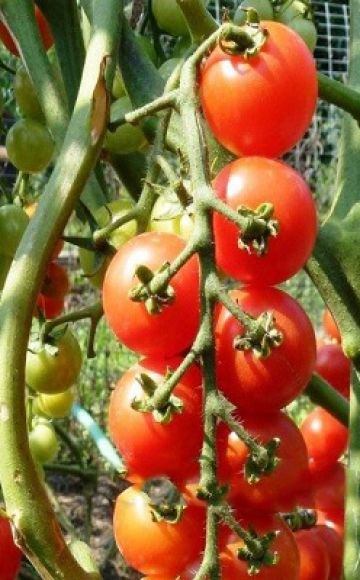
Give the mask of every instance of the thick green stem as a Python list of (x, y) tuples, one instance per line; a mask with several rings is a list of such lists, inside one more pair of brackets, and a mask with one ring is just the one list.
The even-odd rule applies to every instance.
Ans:
[[(54, 170), (40, 201), (36, 214), (29, 224), (16, 255), (3, 291), (0, 307), (0, 436), (2, 455), (0, 466), (0, 478), (7, 510), (13, 521), (19, 543), (30, 560), (44, 579), (84, 580), (99, 578), (97, 574), (86, 573), (78, 564), (66, 546), (47, 495), (40, 480), (29, 451), (26, 422), (24, 368), (34, 303), (48, 262), (57, 239), (62, 233), (92, 169), (98, 158), (108, 119), (103, 104), (106, 97), (103, 76), (104, 59), (114, 52), (119, 31), (121, 4), (118, 0), (110, 0), (105, 5), (99, 0), (94, 3), (94, 25), (79, 93), (72, 118)], [(15, 4), (18, 8), (16, 16), (20, 22), (25, 22), (29, 2), (17, 0), (6, 3), (6, 9), (12, 11)], [(94, 110), (97, 114), (96, 130), (94, 126)]]
[(313, 374), (312, 378), (306, 388), (305, 393), (311, 400), (314, 403), (321, 406), (328, 411), (336, 418), (348, 428), (349, 422), (349, 402), (317, 374)]
[(353, 116), (356, 121), (359, 121), (360, 117), (360, 92), (340, 82), (328, 77), (322, 73), (318, 73), (319, 93), (320, 98), (328, 102), (337, 106)]

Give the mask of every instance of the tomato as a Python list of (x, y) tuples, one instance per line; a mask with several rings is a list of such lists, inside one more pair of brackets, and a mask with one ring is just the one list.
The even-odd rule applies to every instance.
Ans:
[(307, 487), (309, 478), (308, 469), (308, 456), (304, 440), (298, 428), (292, 420), (282, 412), (267, 416), (253, 417), (242, 416), (241, 421), (246, 430), (260, 443), (266, 443), (276, 436), (281, 442), (276, 454), (280, 462), (271, 474), (262, 476), (257, 483), (251, 484), (246, 481), (244, 473), (246, 462), (249, 456), (249, 451), (246, 445), (232, 432), (223, 424), (218, 428), (219, 470), (220, 481), (230, 485), (229, 496), (231, 500), (241, 501), (243, 506), (250, 510), (265, 511), (289, 511), (296, 506), (296, 492)]
[(158, 197), (153, 207), (150, 218), (148, 229), (155, 232), (164, 232), (176, 234), (185, 239), (189, 239), (194, 229), (194, 217), (191, 212), (191, 210), (186, 210), (181, 204), (175, 193), (171, 191)]
[(301, 431), (307, 447), (310, 461), (310, 466), (313, 473), (321, 471), (329, 467), (333, 464), (342, 456), (346, 449), (348, 441), (348, 429), (330, 414), (321, 407), (317, 407), (306, 417), (301, 426)]
[(47, 267), (46, 275), (41, 288), (41, 293), (48, 297), (53, 298), (62, 298), (69, 292), (70, 288), (70, 283), (68, 275), (66, 269), (57, 262), (50, 262)]
[(14, 205), (7, 204), (0, 207), (0, 254), (5, 256), (12, 257), (14, 256), (23, 234), (29, 222), (29, 219), (23, 209)]
[[(176, 0), (167, 0), (165, 3), (164, 0), (152, 0), (151, 5), (153, 14), (159, 28), (169, 34), (176, 36), (188, 35), (189, 31), (184, 17), (180, 7), (178, 5)], [(203, 1), (205, 5), (205, 0), (203, 0)]]
[[(85, 275), (94, 286), (100, 288), (102, 285), (106, 270), (110, 262), (110, 257), (106, 257), (100, 267), (96, 267), (96, 260), (95, 253), (80, 247), (79, 252), (80, 263)], [(127, 214), (134, 206), (130, 200), (126, 199), (117, 199), (97, 209), (94, 213), (94, 217), (100, 228), (104, 227), (113, 222), (117, 219)], [(127, 241), (136, 235), (137, 231), (137, 225), (134, 219), (111, 233), (108, 240), (117, 250)]]
[(75, 398), (74, 390), (71, 388), (61, 393), (55, 394), (47, 394), (41, 393), (34, 399), (33, 408), (34, 413), (44, 415), (50, 418), (63, 418), (69, 415)]
[(304, 41), (310, 50), (314, 52), (317, 42), (317, 31), (314, 22), (310, 19), (299, 16), (291, 20), (287, 25), (298, 34)]
[(122, 97), (126, 96), (126, 91), (121, 73), (119, 68), (117, 67), (115, 71), (112, 89), (112, 94), (115, 99), (118, 99)]
[(289, 0), (284, 2), (277, 12), (276, 17), (278, 21), (284, 24), (289, 24), (293, 19), (303, 15), (307, 12), (308, 4), (307, 0), (304, 1), (300, 0)]
[(317, 474), (313, 474), (313, 490), (316, 509), (327, 512), (343, 512), (344, 506), (345, 484), (345, 469), (342, 463), (337, 462), (322, 472)]
[(341, 579), (343, 559), (343, 542), (342, 538), (335, 529), (325, 525), (315, 525), (314, 531), (324, 544), (328, 553), (330, 568), (328, 580), (337, 580)]
[(351, 374), (351, 366), (350, 361), (344, 354), (340, 344), (336, 343), (329, 344), (322, 344), (318, 347), (315, 371), (345, 397), (349, 397)]
[(317, 520), (318, 524), (323, 524), (327, 527), (335, 531), (340, 537), (343, 541), (344, 535), (344, 529), (345, 525), (344, 518), (344, 509), (322, 510), (317, 510)]
[(238, 156), (253, 155), (260, 155), (268, 157), (279, 157), (294, 146), (303, 135), (309, 126), (315, 109), (318, 89), (315, 62), (308, 48), (299, 36), (289, 28), (276, 22), (267, 21), (263, 23), (270, 34), (257, 56), (228, 55), (218, 45), (205, 62), (200, 72), (200, 97), (204, 115), (214, 135), (222, 145)]
[(254, 8), (257, 12), (260, 20), (274, 20), (274, 12), (270, 0), (243, 0), (236, 10), (233, 19), (234, 24), (241, 26), (246, 23), (246, 10), (243, 10), (249, 8)]
[(27, 173), (37, 173), (47, 168), (51, 161), (53, 156), (55, 145), (51, 135), (45, 126), (34, 120), (24, 118), (16, 122), (9, 130), (6, 137), (6, 147), (9, 159), (14, 166), (20, 171)]
[(157, 384), (161, 384), (168, 369), (175, 370), (181, 362), (180, 358), (174, 359), (144, 359), (124, 373), (112, 394), (109, 409), (109, 430), (113, 441), (124, 459), (131, 480), (136, 481), (137, 476), (144, 479), (161, 474), (165, 474), (175, 481), (184, 477), (189, 469), (195, 467), (201, 449), (203, 437), (202, 428), (202, 394), (201, 390), (202, 376), (198, 367), (192, 366), (185, 374), (175, 388), (174, 394), (184, 405), (184, 411), (174, 414), (169, 423), (156, 422), (151, 413), (145, 413), (132, 409), (133, 400), (143, 401), (145, 397), (140, 383), (142, 374), (146, 374)]
[(299, 304), (287, 294), (278, 289), (269, 287), (246, 286), (239, 290), (233, 290), (228, 295), (248, 314), (257, 317), (266, 311), (272, 312), (274, 317), (274, 325), (282, 334), (282, 345), (273, 348), (266, 358), (258, 358), (251, 350), (245, 351), (236, 350), (233, 345), (234, 339), (245, 332), (241, 324), (223, 307), (219, 308), (215, 321), (216, 361), (218, 385), (227, 397), (243, 412), (261, 414), (271, 413), (285, 406), (301, 392), (309, 381), (315, 363), (316, 347), (314, 330), (308, 317)]
[(114, 534), (119, 549), (126, 561), (132, 566), (144, 574), (168, 574), (175, 578), (189, 562), (193, 561), (200, 553), (204, 547), (205, 527), (205, 509), (192, 506), (186, 507), (179, 521), (175, 524), (164, 521), (156, 522), (152, 517), (149, 502), (149, 497), (134, 485), (120, 494), (116, 502), (114, 516)]
[(24, 66), (20, 65), (14, 78), (14, 92), (17, 105), (22, 116), (31, 118), (44, 124), (45, 120), (44, 115), (31, 79)]
[[(40, 311), (45, 319), (53, 319), (58, 317), (62, 313), (64, 309), (65, 301), (63, 297), (57, 298), (53, 298), (43, 294), (39, 292), (36, 302), (36, 306)], [(37, 315), (37, 313), (34, 314)]]
[(299, 550), (300, 560), (300, 573), (299, 580), (328, 580), (330, 571), (330, 563), (327, 549), (324, 543), (317, 534), (315, 528), (308, 530), (302, 530), (295, 533), (296, 542)]
[[(50, 31), (49, 26), (43, 14), (39, 8), (35, 6), (35, 15), (39, 29), (40, 34), (45, 48), (47, 50), (52, 46), (54, 41)], [(10, 52), (16, 56), (20, 56), (17, 46), (7, 26), (2, 22), (0, 22), (0, 39)]]
[(341, 342), (341, 335), (338, 327), (331, 313), (328, 309), (325, 309), (324, 313), (323, 314), (323, 324), (325, 332), (332, 338), (338, 342)]
[[(138, 150), (147, 145), (147, 141), (142, 129), (138, 126), (127, 123), (118, 126), (114, 132), (110, 131), (107, 131), (104, 144), (105, 149), (116, 154), (127, 154)], [(131, 111), (133, 107), (132, 106), (129, 98), (126, 96), (120, 98), (111, 105), (110, 116), (111, 122), (115, 122), (123, 118), (125, 114)]]
[(20, 567), (21, 559), (21, 552), (14, 542), (9, 521), (6, 519), (0, 516), (0, 578), (3, 580), (15, 580)]
[[(276, 236), (268, 238), (266, 252), (259, 256), (253, 248), (248, 249), (239, 247), (240, 232), (238, 227), (218, 213), (214, 213), (214, 228), (217, 265), (227, 274), (242, 282), (269, 285), (277, 284), (288, 279), (300, 270), (311, 254), (315, 241), (317, 229), (316, 207), (307, 184), (297, 172), (282, 162), (260, 157), (241, 158), (227, 165), (214, 180), (214, 188), (218, 197), (236, 211), (243, 206), (253, 210), (265, 203), (272, 203), (274, 210), (273, 218), (278, 222), (279, 231)], [(301, 213), (297, 210), (301, 206)]]
[(167, 357), (179, 353), (190, 346), (195, 337), (199, 323), (199, 259), (194, 255), (171, 280), (170, 285), (175, 293), (175, 299), (170, 303), (165, 305), (159, 314), (149, 314), (144, 303), (132, 301), (129, 296), (128, 292), (139, 285), (135, 273), (138, 265), (145, 265), (153, 272), (158, 270), (167, 262), (172, 262), (185, 247), (185, 242), (177, 236), (170, 234), (149, 232), (135, 237), (120, 248), (110, 264), (105, 277), (103, 288), (103, 303), (105, 315), (109, 325), (119, 340), (129, 348), (144, 355)]
[(38, 352), (32, 352), (28, 349), (26, 360), (25, 378), (27, 385), (37, 392), (49, 394), (54, 394), (64, 392), (74, 384), (77, 379), (80, 372), (82, 360), (82, 355), (78, 341), (69, 329), (55, 341), (58, 350), (56, 354), (51, 353), (45, 346)]
[(29, 444), (31, 452), (35, 460), (42, 464), (53, 460), (56, 456), (59, 450), (59, 445), (55, 431), (50, 422), (44, 419), (39, 420), (29, 434)]

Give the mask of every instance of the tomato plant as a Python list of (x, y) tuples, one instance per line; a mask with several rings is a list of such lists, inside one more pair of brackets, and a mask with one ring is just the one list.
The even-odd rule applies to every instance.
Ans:
[(309, 49), (297, 34), (284, 25), (274, 22), (265, 22), (269, 35), (257, 55), (247, 58), (242, 55), (229, 55), (218, 46), (205, 62), (200, 74), (200, 95), (203, 112), (212, 131), (221, 144), (236, 155), (262, 155), (268, 157), (279, 157), (294, 146), (303, 135), (309, 126), (314, 112), (317, 98), (317, 84), (315, 64)]
[[(266, 204), (271, 204), (273, 208), (271, 219), (276, 220), (274, 237), (260, 234), (255, 239), (264, 238), (264, 247), (260, 241), (255, 248), (247, 239), (247, 232), (242, 233), (235, 225), (217, 213), (214, 214), (214, 226), (216, 250), (216, 257), (219, 268), (232, 277), (245, 283), (255, 283), (265, 285), (277, 284), (291, 277), (300, 270), (311, 254), (315, 242), (317, 227), (316, 208), (310, 190), (300, 175), (282, 162), (259, 157), (244, 157), (224, 167), (213, 183), (218, 196), (232, 208), (238, 211), (256, 210)], [(301, 212), (297, 211), (298, 206), (302, 208)]]
[[(111, 152), (117, 154), (127, 154), (138, 150), (146, 146), (147, 142), (144, 134), (141, 128), (131, 125), (128, 123), (124, 123), (115, 129), (115, 131), (108, 131), (106, 135), (105, 144), (106, 149)], [(111, 122), (116, 122), (123, 118), (125, 114), (132, 110), (132, 106), (129, 97), (125, 96), (112, 103), (110, 115)]]
[(336, 323), (331, 313), (328, 309), (325, 309), (323, 315), (323, 323), (324, 329), (328, 336), (332, 338), (338, 342), (341, 342), (341, 337), (340, 332)]
[(46, 416), (50, 418), (63, 418), (69, 415), (75, 398), (74, 390), (71, 388), (63, 392), (55, 394), (49, 394), (41, 393), (33, 400), (33, 409), (34, 413)]
[(42, 464), (53, 460), (56, 456), (59, 450), (59, 446), (55, 431), (51, 424), (47, 421), (40, 418), (29, 434), (29, 443), (31, 452), (35, 460)]
[[(35, 15), (42, 41), (46, 50), (50, 48), (53, 44), (53, 38), (47, 22), (43, 14), (39, 8), (35, 5)], [(20, 56), (19, 53), (18, 48), (8, 28), (4, 22), (0, 22), (0, 39), (10, 52), (16, 56)]]
[(15, 580), (20, 567), (21, 557), (21, 552), (14, 543), (12, 535), (9, 521), (3, 517), (0, 516), (0, 544), (1, 548), (0, 555), (0, 573), (2, 580)]
[(170, 191), (171, 192), (166, 192), (155, 201), (151, 214), (148, 229), (154, 232), (163, 232), (175, 234), (185, 239), (189, 239), (194, 229), (194, 217), (191, 212), (191, 208), (184, 208), (174, 192)]
[(29, 219), (23, 209), (15, 205), (6, 204), (0, 207), (0, 238), (2, 241), (0, 249), (0, 254), (6, 256), (13, 257), (16, 251), (17, 247), (28, 224)]
[(10, 160), (17, 169), (26, 173), (37, 173), (44, 170), (50, 163), (52, 159), (54, 151), (54, 142), (51, 135), (45, 126), (34, 120), (29, 118), (25, 118), (16, 122), (7, 133), (6, 140), (6, 148)]
[(21, 114), (25, 117), (28, 117), (42, 123), (45, 121), (41, 106), (37, 97), (35, 89), (29, 76), (24, 66), (20, 65), (17, 70), (14, 79), (14, 93), (17, 105)]

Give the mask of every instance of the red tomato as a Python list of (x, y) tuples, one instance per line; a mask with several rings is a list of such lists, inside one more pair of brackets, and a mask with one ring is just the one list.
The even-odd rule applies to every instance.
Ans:
[[(274, 207), (273, 219), (277, 220), (279, 228), (278, 234), (274, 237), (269, 237), (267, 241), (268, 249), (263, 255), (257, 255), (254, 250), (241, 249), (238, 244), (240, 232), (238, 227), (218, 213), (214, 213), (214, 227), (216, 250), (216, 258), (219, 268), (232, 277), (245, 283), (257, 283), (263, 285), (271, 285), (280, 283), (291, 277), (301, 269), (311, 253), (315, 242), (317, 227), (316, 207), (307, 184), (297, 172), (280, 161), (257, 157), (241, 158), (226, 165), (214, 181), (214, 188), (219, 197), (236, 211), (241, 205), (254, 210), (263, 203), (271, 203)], [(301, 213), (297, 210), (301, 206)]]
[(283, 334), (283, 340), (280, 346), (273, 348), (269, 356), (265, 358), (257, 358), (252, 351), (238, 351), (233, 346), (234, 338), (245, 333), (242, 326), (223, 306), (219, 309), (215, 323), (217, 377), (219, 386), (226, 396), (243, 412), (261, 414), (273, 413), (286, 405), (301, 393), (309, 380), (314, 367), (316, 352), (315, 336), (310, 320), (299, 304), (287, 294), (276, 288), (268, 287), (247, 286), (239, 290), (233, 290), (230, 294), (231, 299), (238, 303), (240, 308), (249, 314), (256, 317), (266, 311), (272, 311), (275, 321), (275, 327)]
[(310, 461), (310, 466), (312, 473), (320, 472), (336, 463), (338, 459), (342, 456), (346, 449), (348, 441), (348, 429), (330, 414), (321, 407), (316, 407), (305, 419), (301, 426), (301, 431), (307, 447)]
[(198, 457), (200, 454), (203, 438), (202, 419), (202, 376), (198, 367), (194, 365), (187, 371), (175, 388), (174, 395), (182, 401), (184, 408), (181, 413), (175, 413), (169, 423), (157, 423), (151, 414), (134, 410), (131, 405), (134, 400), (144, 400), (144, 394), (139, 381), (142, 374), (146, 374), (158, 384), (162, 382), (168, 369), (175, 370), (181, 362), (180, 357), (171, 359), (145, 359), (125, 372), (112, 393), (109, 410), (109, 428), (112, 439), (125, 461), (132, 482), (137, 478), (144, 479), (165, 474), (173, 480), (178, 481), (187, 476), (189, 470), (196, 470)]
[(340, 344), (336, 343), (332, 343), (328, 344), (322, 344), (318, 347), (315, 371), (344, 396), (349, 397), (351, 374), (351, 366), (350, 361), (344, 354)]
[(128, 293), (140, 283), (135, 273), (137, 266), (144, 265), (154, 271), (158, 270), (165, 262), (172, 262), (185, 247), (185, 241), (173, 234), (150, 232), (134, 237), (120, 248), (108, 267), (103, 286), (103, 302), (105, 315), (110, 326), (120, 341), (124, 343), (128, 348), (145, 355), (168, 357), (179, 353), (190, 346), (195, 337), (198, 328), (200, 311), (199, 300), (199, 263), (196, 256), (192, 257), (171, 280), (170, 285), (175, 293), (175, 299), (158, 314), (149, 314), (144, 304), (130, 300)]
[(9, 522), (4, 518), (0, 516), (0, 576), (1, 580), (15, 580), (20, 567), (21, 557), (21, 552), (14, 543)]
[(332, 338), (338, 342), (341, 342), (341, 335), (338, 327), (331, 313), (328, 309), (325, 309), (323, 316), (323, 324), (325, 332)]
[(300, 560), (300, 573), (299, 580), (328, 580), (330, 569), (330, 563), (327, 549), (324, 543), (317, 534), (315, 528), (308, 530), (302, 530), (295, 533), (296, 542), (299, 550)]
[(336, 530), (326, 525), (318, 525), (313, 529), (317, 535), (323, 542), (326, 547), (330, 564), (330, 570), (328, 580), (337, 580), (341, 579), (343, 559), (343, 539)]
[(40, 293), (37, 298), (36, 305), (39, 309), (44, 317), (47, 319), (52, 319), (56, 318), (63, 312), (64, 308), (64, 298), (52, 298)]
[(344, 508), (345, 482), (345, 469), (342, 463), (337, 462), (334, 465), (313, 477), (313, 491), (315, 508), (322, 511), (329, 512), (342, 512)]
[(56, 262), (50, 262), (47, 267), (46, 275), (41, 288), (41, 293), (47, 297), (59, 299), (64, 297), (69, 291), (70, 287), (69, 277), (65, 268)]
[(245, 464), (249, 456), (248, 448), (240, 439), (223, 424), (218, 428), (219, 468), (219, 476), (221, 481), (230, 484), (230, 502), (234, 499), (242, 502), (243, 509), (262, 511), (289, 511), (297, 505), (297, 499), (296, 492), (306, 488), (309, 479), (307, 450), (299, 429), (291, 419), (282, 412), (267, 416), (253, 417), (242, 417), (242, 423), (248, 432), (261, 443), (266, 443), (275, 436), (282, 440), (276, 454), (280, 462), (272, 474), (262, 476), (258, 483), (252, 484), (248, 483), (244, 476)]
[(152, 518), (148, 495), (133, 486), (120, 494), (116, 502), (114, 517), (114, 534), (119, 549), (126, 561), (132, 566), (144, 574), (155, 575), (167, 574), (175, 578), (188, 564), (196, 559), (204, 548), (205, 536), (205, 509), (188, 505), (183, 512), (181, 519), (176, 524), (165, 521), (157, 522)]
[(269, 36), (257, 56), (228, 55), (218, 45), (206, 61), (200, 72), (200, 97), (205, 118), (218, 141), (237, 156), (258, 155), (269, 157), (279, 157), (294, 146), (301, 138), (309, 126), (315, 109), (318, 91), (315, 62), (311, 53), (300, 37), (289, 28), (279, 23), (267, 21), (262, 23), (269, 32)]
[(317, 520), (318, 524), (323, 524), (333, 530), (335, 530), (342, 540), (344, 536), (344, 509), (335, 509), (333, 510), (317, 510), (317, 516), (318, 516)]
[[(47, 50), (53, 45), (54, 41), (48, 24), (43, 14), (39, 8), (35, 6), (35, 15), (39, 29), (40, 34), (45, 48)], [(2, 22), (0, 22), (0, 39), (10, 52), (16, 56), (20, 56), (17, 46), (10, 32), (8, 27)]]

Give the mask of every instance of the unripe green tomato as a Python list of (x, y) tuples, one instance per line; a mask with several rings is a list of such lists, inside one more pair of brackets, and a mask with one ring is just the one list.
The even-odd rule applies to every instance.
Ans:
[(243, 8), (254, 8), (257, 12), (260, 20), (274, 20), (274, 14), (272, 6), (269, 0), (243, 0), (240, 5), (235, 12), (233, 20), (234, 24), (241, 26), (246, 23), (246, 11), (243, 10)]
[[(94, 216), (100, 228), (108, 225), (129, 212), (134, 206), (130, 200), (126, 199), (120, 199), (111, 202), (105, 206), (98, 209), (94, 212)], [(110, 262), (111, 258), (105, 258), (104, 262), (96, 272), (95, 253), (80, 247), (79, 252), (80, 263), (85, 275), (89, 277), (89, 281), (97, 288), (101, 288), (106, 270)], [(117, 249), (130, 239), (136, 235), (137, 231), (137, 225), (134, 219), (111, 233), (109, 237), (109, 242)]]
[(173, 58), (179, 58), (183, 56), (190, 47), (191, 45), (191, 40), (190, 36), (186, 35), (188, 36), (183, 36), (179, 37), (175, 44), (172, 54)]
[(17, 248), (25, 230), (29, 222), (29, 218), (23, 209), (12, 204), (8, 204), (0, 207), (0, 254), (10, 257), (14, 256)]
[(118, 99), (122, 97), (126, 96), (126, 93), (124, 84), (122, 76), (120, 71), (118, 67), (116, 69), (113, 82), (112, 90), (112, 94), (115, 99)]
[(42, 464), (49, 462), (55, 458), (59, 450), (59, 445), (55, 431), (51, 424), (45, 420), (40, 420), (29, 433), (29, 444), (31, 453), (35, 460)]
[(0, 292), (2, 291), (6, 278), (12, 262), (13, 258), (14, 257), (3, 255), (5, 254), (0, 254)]
[(14, 90), (16, 102), (21, 114), (26, 117), (36, 120), (42, 123), (45, 123), (45, 119), (31, 79), (23, 65), (20, 65), (14, 78)]
[[(170, 35), (179, 36), (187, 35), (189, 32), (186, 21), (180, 8), (175, 0), (152, 0), (152, 12), (159, 28)], [(205, 5), (205, 0), (202, 1)]]
[[(140, 127), (131, 125), (129, 123), (125, 123), (117, 128), (114, 132), (107, 131), (105, 139), (104, 148), (115, 154), (126, 154), (137, 151), (145, 146), (147, 142), (145, 135)], [(124, 115), (132, 110), (132, 106), (129, 97), (122, 97), (113, 103), (111, 107), (110, 116), (111, 121), (114, 122), (124, 117)]]
[(169, 78), (177, 66), (181, 63), (182, 59), (180, 58), (172, 58), (168, 60), (167, 60), (159, 67), (158, 71), (162, 77), (165, 81)]
[(307, 45), (309, 49), (310, 49), (312, 53), (315, 49), (317, 41), (317, 31), (315, 25), (313, 21), (300, 16), (295, 18), (288, 23), (288, 26), (296, 32), (298, 33)]
[(308, 8), (307, 3), (300, 0), (293, 0), (295, 1), (290, 1), (281, 6), (276, 16), (276, 20), (284, 24), (289, 24), (293, 19), (297, 17), (302, 16), (306, 13)]
[[(149, 231), (163, 232), (176, 234), (185, 239), (189, 239), (193, 231), (194, 225), (194, 218), (185, 211), (173, 212), (173, 204), (164, 198), (164, 196), (159, 196), (153, 207), (148, 227)], [(166, 217), (167, 213), (169, 217)]]
[(54, 394), (46, 394), (42, 393), (35, 398), (33, 404), (33, 413), (44, 415), (50, 418), (63, 418), (69, 415), (75, 398), (74, 390), (71, 387), (62, 393)]
[(20, 171), (27, 173), (37, 173), (46, 169), (52, 159), (55, 145), (51, 135), (45, 126), (34, 120), (25, 118), (18, 121), (11, 127), (6, 136), (6, 147), (9, 159), (14, 166)]
[(26, 359), (25, 376), (26, 383), (35, 391), (42, 393), (49, 394), (62, 393), (72, 386), (76, 381), (81, 370), (82, 356), (78, 341), (68, 328), (65, 333), (59, 338), (56, 344), (58, 350), (56, 354), (52, 354), (44, 347), (37, 353), (28, 350)]

